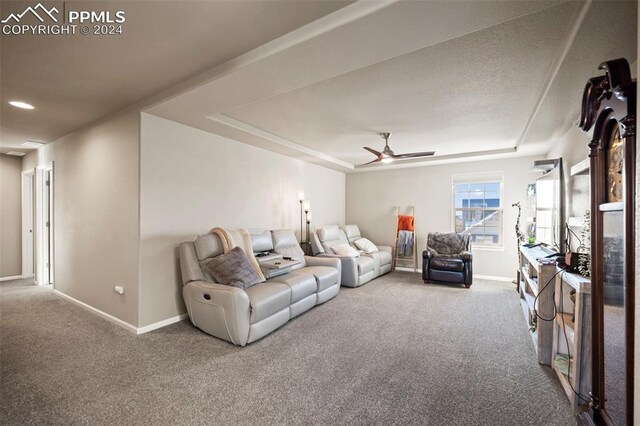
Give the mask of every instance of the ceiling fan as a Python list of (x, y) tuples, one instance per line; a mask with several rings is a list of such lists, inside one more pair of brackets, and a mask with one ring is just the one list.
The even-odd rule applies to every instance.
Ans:
[(367, 163), (363, 164), (359, 166), (364, 166), (370, 164), (378, 162), (386, 163), (390, 163), (395, 160), (399, 160), (413, 158), (418, 158), (432, 156), (436, 153), (434, 151), (422, 152), (418, 152), (402, 154), (395, 154), (388, 144), (388, 140), (391, 135), (390, 133), (380, 133), (380, 135), (385, 141), (385, 146), (382, 152), (377, 151), (369, 147), (362, 147), (366, 150), (374, 154), (377, 158)]

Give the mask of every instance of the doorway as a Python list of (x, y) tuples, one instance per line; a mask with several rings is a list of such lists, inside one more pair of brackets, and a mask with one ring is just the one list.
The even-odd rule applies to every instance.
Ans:
[(22, 261), (22, 270), (21, 274), (23, 278), (34, 277), (34, 236), (34, 193), (35, 172), (33, 169), (22, 172)]
[(35, 181), (35, 195), (36, 233), (35, 237), (36, 245), (36, 284), (41, 285), (49, 285), (54, 284), (54, 249), (53, 226), (53, 202), (54, 198), (53, 183), (53, 163), (47, 163), (36, 168)]

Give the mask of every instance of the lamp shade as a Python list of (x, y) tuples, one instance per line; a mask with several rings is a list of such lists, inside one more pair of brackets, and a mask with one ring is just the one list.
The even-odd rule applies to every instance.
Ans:
[(310, 202), (309, 200), (305, 200), (303, 203), (303, 207), (305, 212), (311, 211), (310, 210)]
[(304, 191), (299, 191), (298, 194), (298, 201), (300, 202), (304, 201), (304, 197), (305, 197)]

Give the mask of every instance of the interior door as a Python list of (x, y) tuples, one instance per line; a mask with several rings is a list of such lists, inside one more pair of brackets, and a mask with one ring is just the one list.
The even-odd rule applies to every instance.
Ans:
[(23, 172), (22, 177), (22, 222), (22, 242), (23, 246), (22, 257), (22, 275), (25, 277), (30, 277), (34, 275), (34, 190), (34, 174), (31, 170), (30, 172)]
[(45, 222), (44, 226), (45, 226), (43, 235), (44, 239), (43, 244), (44, 251), (43, 256), (45, 264), (45, 270), (44, 274), (45, 278), (45, 284), (52, 284), (52, 237), (51, 204), (52, 200), (51, 193), (51, 170), (46, 170), (43, 177), (45, 185), (43, 192), (43, 217)]

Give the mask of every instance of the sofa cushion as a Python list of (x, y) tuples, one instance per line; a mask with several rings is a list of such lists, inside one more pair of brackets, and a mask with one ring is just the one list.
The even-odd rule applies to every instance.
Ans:
[(320, 292), (338, 283), (340, 277), (337, 269), (333, 267), (327, 266), (308, 266), (293, 272), (290, 274), (309, 274), (313, 275), (316, 281), (317, 285), (317, 292)]
[(346, 225), (342, 227), (342, 228), (349, 243), (352, 243), (361, 238), (360, 230), (359, 229), (357, 225)]
[(290, 273), (282, 275), (267, 280), (269, 283), (274, 282), (286, 284), (291, 290), (291, 304), (295, 303), (316, 292), (317, 292), (317, 283), (313, 274), (309, 273)]
[(464, 263), (461, 259), (445, 258), (435, 258), (430, 260), (429, 269), (435, 269), (444, 271), (448, 271), (461, 272), (464, 270)]
[(240, 247), (236, 247), (228, 252), (219, 256), (207, 259), (201, 262), (202, 268), (207, 271), (213, 280), (217, 283), (246, 289), (258, 283), (261, 279), (249, 262), (247, 256)]
[(372, 272), (374, 269), (375, 263), (374, 261), (371, 257), (363, 256), (358, 257), (356, 260), (358, 267), (358, 276), (364, 275), (365, 273)]
[(210, 234), (206, 234), (198, 236), (194, 242), (194, 246), (198, 260), (202, 261), (208, 258), (218, 256), (224, 253), (224, 249), (219, 237), (217, 235), (209, 233)]
[(364, 251), (365, 253), (370, 254), (368, 253), (378, 252), (379, 250), (377, 246), (369, 240), (365, 238), (360, 238), (356, 240), (355, 239), (354, 243), (357, 248)]
[(343, 231), (336, 225), (326, 225), (318, 229), (317, 235), (325, 252), (329, 254), (335, 254), (335, 253), (332, 247), (339, 244), (348, 244), (348, 241)]
[(332, 247), (331, 247), (333, 251), (336, 255), (342, 256), (353, 257), (357, 257), (359, 256), (359, 252), (348, 244), (344, 243), (342, 244), (337, 244)]
[(271, 233), (269, 230), (259, 233), (251, 233), (252, 247), (254, 253), (269, 251), (273, 250), (273, 245)]
[(288, 308), (291, 302), (291, 290), (286, 284), (274, 282), (265, 282), (253, 286), (245, 290), (249, 298), (250, 306), (250, 323), (253, 324), (271, 316), (286, 308)]

